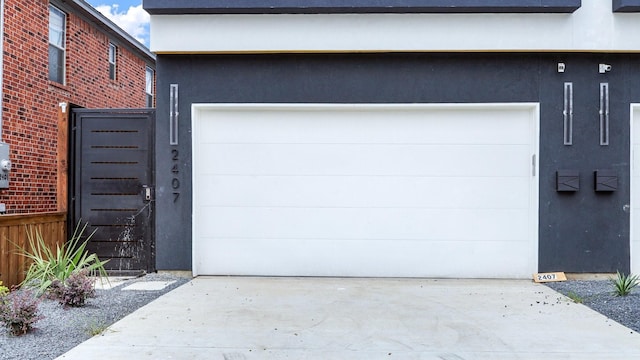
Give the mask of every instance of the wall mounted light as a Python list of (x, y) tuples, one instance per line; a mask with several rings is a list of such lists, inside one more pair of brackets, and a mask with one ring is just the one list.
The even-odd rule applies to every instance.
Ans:
[(169, 135), (170, 145), (178, 145), (178, 119), (179, 115), (178, 106), (178, 84), (170, 84), (170, 114)]
[(576, 192), (580, 189), (579, 173), (577, 170), (556, 170), (556, 191), (561, 192)]
[(600, 83), (600, 108), (599, 112), (600, 120), (600, 145), (606, 146), (609, 145), (609, 83)]
[(604, 169), (606, 170), (597, 170), (594, 172), (595, 184), (595, 192), (609, 192), (616, 191), (618, 187), (618, 176), (615, 170), (610, 170)]
[(564, 96), (563, 119), (563, 141), (564, 145), (572, 145), (573, 116), (573, 82), (564, 82)]

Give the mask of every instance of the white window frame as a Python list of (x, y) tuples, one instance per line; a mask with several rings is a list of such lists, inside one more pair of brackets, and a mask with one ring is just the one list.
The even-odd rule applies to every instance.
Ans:
[(114, 82), (117, 78), (117, 74), (116, 69), (117, 71), (117, 46), (111, 42), (109, 44), (109, 76), (110, 80), (114, 80)]
[(154, 86), (155, 70), (150, 67), (146, 65), (145, 72), (145, 94), (146, 92), (145, 103), (146, 107), (154, 107)]
[[(51, 69), (49, 69), (49, 80), (60, 83), (64, 85), (66, 81), (66, 34), (67, 14), (63, 11), (50, 3), (49, 8), (49, 47), (53, 47), (57, 49), (62, 52), (62, 67), (61, 65), (62, 71), (60, 75), (56, 69), (56, 77), (55, 79), (51, 77)], [(54, 14), (62, 16), (62, 28), (55, 30), (61, 32), (61, 38), (60, 44), (53, 42), (51, 37), (52, 31), (52, 23), (51, 19)], [(51, 68), (52, 64), (50, 60), (48, 66)], [(61, 79), (56, 78), (59, 76)]]

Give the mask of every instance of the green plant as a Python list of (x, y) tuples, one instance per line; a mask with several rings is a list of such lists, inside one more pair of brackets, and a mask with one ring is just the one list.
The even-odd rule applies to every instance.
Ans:
[(633, 288), (634, 288), (640, 283), (640, 278), (636, 275), (626, 275), (617, 271), (617, 277), (612, 279), (611, 279), (614, 289), (613, 294), (617, 296), (625, 296), (629, 294)]
[(0, 282), (0, 299), (3, 296), (7, 295), (9, 293), (9, 289), (5, 286), (1, 285), (4, 283), (1, 281)]
[(93, 321), (87, 325), (86, 332), (91, 336), (95, 336), (103, 333), (107, 329), (109, 325), (103, 321)]
[(58, 279), (54, 279), (49, 289), (49, 294), (56, 298), (60, 303), (65, 306), (80, 307), (84, 305), (87, 298), (96, 296), (94, 286), (95, 280), (88, 277), (87, 272), (85, 269), (74, 271), (64, 282)]
[(39, 313), (38, 309), (39, 301), (30, 290), (22, 290), (13, 292), (2, 297), (0, 301), (0, 322), (2, 322), (12, 335), (18, 336), (25, 334), (32, 329), (34, 323), (43, 318)]
[(55, 250), (47, 245), (38, 229), (28, 228), (27, 234), (29, 250), (19, 248), (19, 254), (31, 260), (31, 264), (21, 285), (37, 286), (39, 296), (48, 290), (55, 279), (63, 283), (77, 270), (84, 270), (91, 274), (102, 278), (107, 276), (104, 266), (108, 261), (101, 261), (95, 253), (89, 254), (85, 247), (95, 232), (90, 233), (82, 243), (81, 240), (88, 224), (81, 227), (79, 223), (74, 230), (72, 237), (64, 244), (56, 246)]
[(570, 291), (565, 295), (575, 303), (579, 303), (580, 304), (584, 302), (584, 300), (581, 296), (576, 293), (572, 291)]

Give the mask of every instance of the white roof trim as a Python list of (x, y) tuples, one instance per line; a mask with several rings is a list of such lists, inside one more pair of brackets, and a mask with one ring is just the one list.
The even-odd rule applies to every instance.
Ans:
[(116, 36), (121, 41), (130, 46), (133, 50), (149, 60), (155, 63), (156, 57), (147, 47), (102, 14), (89, 4), (83, 0), (58, 0), (59, 2), (68, 6), (95, 22), (98, 26), (111, 35)]

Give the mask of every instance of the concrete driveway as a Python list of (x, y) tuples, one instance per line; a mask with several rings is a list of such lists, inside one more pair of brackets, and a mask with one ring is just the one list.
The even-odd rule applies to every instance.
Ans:
[(64, 359), (86, 359), (98, 356), (113, 359), (432, 359), (446, 360), (477, 359), (640, 359), (640, 335), (579, 304), (574, 303), (545, 286), (522, 280), (447, 280), (411, 279), (296, 278), (198, 277), (133, 313), (110, 327), (103, 335), (92, 338), (59, 358)]

